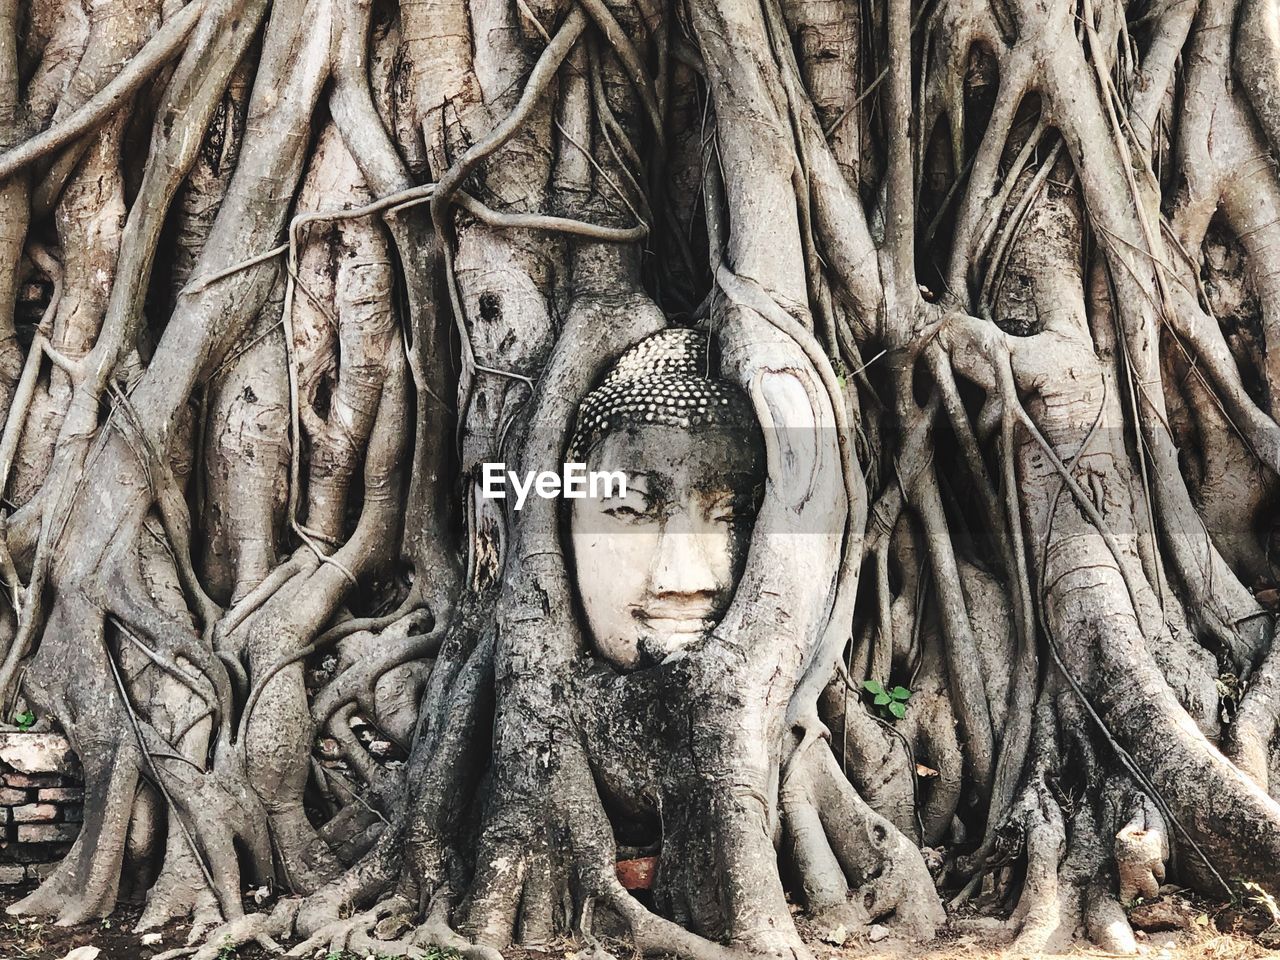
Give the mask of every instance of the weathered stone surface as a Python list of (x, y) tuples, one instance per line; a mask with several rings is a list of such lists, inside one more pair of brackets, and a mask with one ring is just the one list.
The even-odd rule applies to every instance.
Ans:
[(56, 820), (58, 815), (58, 808), (55, 804), (43, 803), (33, 803), (12, 808), (12, 815), (15, 822), (22, 823), (45, 822)]
[(8, 732), (0, 734), (0, 760), (21, 773), (33, 774), (50, 773), (76, 777), (80, 776), (80, 765), (66, 738), (55, 733), (36, 733)]
[(23, 882), (25, 878), (25, 872), (23, 866), (15, 864), (10, 865), (0, 865), (0, 885), (6, 886), (19, 884)]
[(79, 824), (63, 823), (23, 823), (18, 826), (18, 843), (44, 843), (73, 841), (79, 832)]
[(1127, 912), (1132, 926), (1136, 929), (1152, 932), (1194, 928), (1196, 918), (1201, 911), (1193, 904), (1183, 898), (1170, 895), (1129, 908)]
[(83, 801), (84, 789), (77, 787), (53, 787), (40, 789), (38, 793), (38, 800), (42, 802), (61, 803), (73, 803), (78, 804)]

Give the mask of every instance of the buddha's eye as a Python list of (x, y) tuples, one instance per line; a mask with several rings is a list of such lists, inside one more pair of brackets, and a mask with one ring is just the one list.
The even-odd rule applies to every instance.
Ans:
[(735, 524), (744, 519), (735, 506), (729, 506), (724, 508), (713, 511), (711, 518), (713, 522), (722, 524), (731, 525)]
[(602, 506), (602, 512), (623, 522), (636, 523), (650, 520), (655, 511), (655, 499), (649, 496), (642, 490), (633, 486), (624, 496), (608, 497)]
[(639, 509), (635, 506), (627, 504), (619, 504), (615, 506), (605, 508), (603, 512), (612, 517), (629, 522), (636, 522), (648, 518), (648, 513), (647, 509)]
[(708, 512), (709, 518), (713, 523), (731, 525), (739, 524), (750, 520), (754, 513), (754, 505), (749, 497), (735, 493), (716, 498)]

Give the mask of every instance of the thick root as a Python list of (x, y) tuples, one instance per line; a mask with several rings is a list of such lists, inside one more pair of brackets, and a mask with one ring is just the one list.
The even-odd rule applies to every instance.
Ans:
[(825, 743), (819, 742), (810, 747), (801, 762), (809, 780), (820, 821), (832, 850), (869, 920), (889, 918), (889, 925), (905, 937), (931, 939), (947, 919), (921, 851), (895, 827), (868, 807), (848, 782)]
[(295, 899), (281, 900), (270, 914), (257, 913), (244, 915), (222, 925), (212, 932), (200, 946), (179, 948), (158, 954), (153, 960), (177, 960), (189, 957), (193, 960), (219, 960), (238, 947), (251, 942), (256, 942), (268, 949), (269, 953), (277, 955), (283, 952), (274, 938), (287, 936), (291, 930), (300, 902)]
[(177, 830), (168, 832), (163, 865), (157, 880), (148, 893), (146, 906), (133, 931), (141, 933), (162, 927), (173, 921), (190, 918), (191, 924), (187, 939), (187, 944), (194, 944), (202, 940), (207, 933), (222, 923), (224, 919), (216, 896), (206, 884), (185, 837)]

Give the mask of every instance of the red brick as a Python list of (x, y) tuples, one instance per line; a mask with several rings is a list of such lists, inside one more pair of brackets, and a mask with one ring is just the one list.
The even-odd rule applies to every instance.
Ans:
[(31, 798), (29, 791), (20, 789), (0, 787), (0, 806), (10, 806), (19, 805), (28, 802)]
[[(59, 857), (63, 854), (60, 851), (70, 846), (70, 841), (64, 838), (52, 841), (38, 840), (28, 842), (6, 841), (0, 843), (0, 861), (7, 863), (37, 863), (47, 861), (52, 857)], [(59, 824), (28, 824), (22, 829), (42, 829), (47, 826), (66, 826)]]
[(25, 872), (23, 866), (19, 864), (6, 864), (0, 866), (0, 885), (6, 886), (20, 884), (25, 880)]
[(617, 876), (623, 887), (628, 890), (649, 890), (652, 886), (657, 863), (657, 857), (644, 857), (619, 861), (615, 865)]
[(40, 823), (26, 823), (18, 826), (18, 843), (41, 843), (68, 842), (74, 840), (79, 831), (79, 825), (75, 824)]
[(57, 805), (46, 803), (34, 803), (12, 808), (12, 814), (14, 821), (20, 823), (43, 822), (57, 820), (58, 810)]
[(4, 776), (4, 781), (9, 787), (26, 788), (57, 787), (63, 784), (63, 778), (55, 774), (41, 774), (7, 773)]
[(63, 803), (61, 802), (78, 803), (83, 802), (83, 788), (75, 787), (52, 787), (38, 790), (38, 800), (44, 802)]

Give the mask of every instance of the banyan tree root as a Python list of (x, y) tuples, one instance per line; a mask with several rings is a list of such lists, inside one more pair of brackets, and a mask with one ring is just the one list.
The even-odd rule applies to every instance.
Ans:
[[(1106, 0), (855, 4), (302, 0), (201, 0), (185, 5), (39, 2), (0, 7), (0, 723), (27, 706), (66, 732), (86, 768), (85, 826), (66, 860), (13, 911), (83, 922), (145, 893), (141, 930), (189, 917), (194, 955), (213, 959), (230, 943), (423, 955), (444, 947), (478, 958), (571, 935), (602, 956), (619, 936), (646, 954), (807, 957), (792, 905), (826, 938), (881, 926), (923, 940), (953, 921), (1004, 936), (1020, 954), (1060, 948), (1079, 935), (1118, 954), (1136, 949), (1124, 908), (1172, 880), (1226, 898), (1239, 880), (1280, 888), (1273, 530), (1280, 438), (1277, 416), (1277, 37), (1271, 0), (1205, 0), (1147, 9)], [(705, 333), (721, 376), (742, 388), (763, 430), (767, 476), (732, 604), (680, 655), (630, 671), (609, 666), (582, 611), (561, 503), (487, 498), (482, 465), (558, 471), (581, 399), (625, 349), (673, 323)], [(304, 896), (246, 916), (241, 894), (249, 882)], [(617, 860), (653, 863), (648, 894), (622, 889)]]

